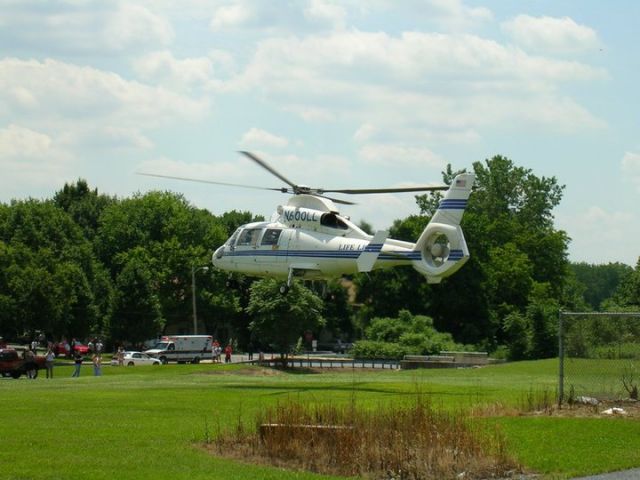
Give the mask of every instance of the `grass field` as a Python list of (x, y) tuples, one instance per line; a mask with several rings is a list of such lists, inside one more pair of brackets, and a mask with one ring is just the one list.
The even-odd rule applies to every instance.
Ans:
[[(497, 403), (516, 406), (531, 392), (556, 391), (557, 360), (507, 364), (466, 370), (368, 371), (347, 369), (323, 373), (295, 372), (285, 373), (251, 367), (212, 365), (170, 365), (159, 367), (105, 367), (103, 377), (93, 377), (88, 366), (84, 366), (81, 378), (70, 378), (72, 367), (56, 367), (54, 380), (0, 379), (2, 446), (0, 450), (0, 479), (130, 478), (155, 480), (159, 477), (177, 479), (296, 479), (329, 478), (304, 472), (291, 472), (268, 467), (247, 465), (209, 455), (199, 445), (207, 438), (242, 421), (252, 423), (254, 412), (277, 402), (293, 398), (308, 402), (358, 402), (362, 405), (399, 404), (412, 401), (417, 394), (430, 396), (433, 404), (445, 408), (464, 408)], [(562, 478), (640, 466), (640, 420), (619, 418), (563, 418), (544, 416), (498, 416), (480, 420), (498, 424), (506, 436), (511, 453), (528, 469), (546, 474), (550, 478)]]

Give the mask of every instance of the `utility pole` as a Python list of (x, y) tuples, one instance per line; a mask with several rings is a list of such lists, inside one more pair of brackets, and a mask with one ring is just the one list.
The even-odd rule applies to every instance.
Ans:
[(192, 266), (191, 272), (192, 276), (192, 302), (193, 324), (193, 334), (196, 335), (197, 333), (197, 318), (196, 297), (196, 286), (195, 273), (200, 270), (208, 271), (209, 267), (207, 266), (198, 267)]

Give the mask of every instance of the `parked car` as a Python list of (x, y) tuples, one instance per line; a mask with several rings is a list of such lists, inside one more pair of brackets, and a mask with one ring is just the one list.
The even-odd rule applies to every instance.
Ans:
[(25, 374), (27, 378), (34, 379), (38, 377), (38, 370), (45, 367), (45, 357), (36, 355), (26, 349), (20, 353), (14, 349), (0, 349), (0, 376), (10, 376), (16, 379)]
[[(125, 351), (123, 364), (126, 366), (153, 365), (160, 365), (163, 363), (158, 359), (154, 358), (142, 352), (132, 351)], [(114, 366), (120, 365), (119, 364), (116, 354), (111, 361), (111, 365)]]
[[(53, 350), (56, 356), (64, 356), (69, 357), (74, 356), (70, 350), (69, 344), (61, 342), (54, 345)], [(77, 352), (84, 356), (89, 355), (90, 353), (90, 349), (87, 345), (79, 343), (75, 343), (73, 348), (74, 352)]]

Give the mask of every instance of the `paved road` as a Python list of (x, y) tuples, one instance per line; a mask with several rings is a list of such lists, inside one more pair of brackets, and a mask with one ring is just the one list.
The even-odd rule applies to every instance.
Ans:
[(640, 479), (640, 468), (636, 469), (629, 470), (598, 475), (593, 476), (581, 477), (572, 480), (636, 480)]

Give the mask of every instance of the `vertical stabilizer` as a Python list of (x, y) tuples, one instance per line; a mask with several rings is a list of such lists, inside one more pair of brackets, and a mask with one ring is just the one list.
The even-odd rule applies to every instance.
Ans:
[(413, 267), (427, 278), (429, 283), (439, 283), (442, 279), (456, 272), (469, 259), (469, 253), (460, 224), (475, 180), (475, 175), (470, 173), (464, 173), (455, 177), (434, 215), (416, 243), (416, 250), (421, 251), (421, 260), (413, 261)]

